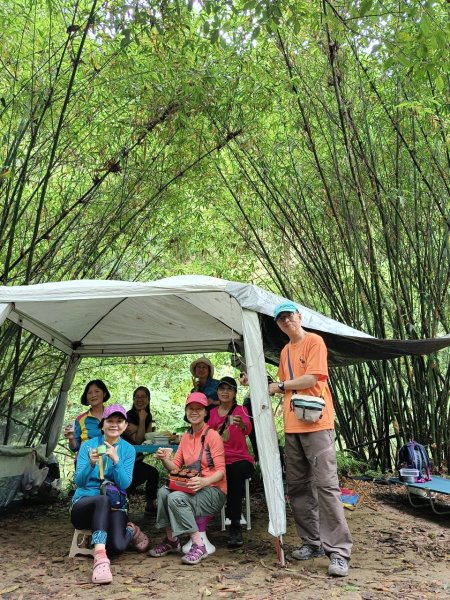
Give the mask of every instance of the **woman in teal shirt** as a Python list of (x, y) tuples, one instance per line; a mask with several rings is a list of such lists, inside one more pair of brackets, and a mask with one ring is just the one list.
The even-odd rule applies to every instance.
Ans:
[[(101, 486), (104, 480), (110, 481), (122, 490), (127, 489), (131, 482), (135, 457), (134, 447), (120, 437), (127, 427), (127, 415), (125, 410), (120, 404), (114, 404), (104, 409), (100, 426), (99, 435), (83, 443), (78, 454), (75, 476), (76, 491), (72, 499), (71, 522), (76, 529), (91, 529), (94, 548), (94, 561), (92, 577), (92, 583), (110, 583), (112, 579), (108, 554), (117, 554), (122, 552), (131, 544), (140, 551), (145, 551), (150, 543), (147, 537), (134, 523), (129, 522), (125, 507), (118, 510), (111, 509), (109, 498), (101, 493)], [(97, 447), (103, 444), (106, 448), (104, 455), (98, 455)], [(104, 478), (100, 476), (99, 463), (102, 460)]]

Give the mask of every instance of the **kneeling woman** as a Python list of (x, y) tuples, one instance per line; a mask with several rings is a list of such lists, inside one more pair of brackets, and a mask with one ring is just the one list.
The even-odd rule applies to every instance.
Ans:
[(181, 550), (180, 535), (189, 534), (192, 542), (190, 550), (182, 557), (181, 562), (187, 564), (196, 564), (208, 556), (202, 540), (195, 518), (219, 513), (225, 503), (227, 488), (223, 442), (217, 432), (209, 428), (206, 422), (208, 418), (208, 399), (203, 393), (195, 392), (187, 396), (185, 412), (186, 417), (191, 426), (188, 432), (183, 435), (179, 447), (173, 460), (170, 459), (171, 450), (160, 448), (155, 455), (164, 465), (168, 471), (178, 470), (184, 466), (197, 470), (199, 474), (188, 480), (186, 485), (193, 493), (178, 491), (171, 491), (165, 486), (158, 491), (158, 502), (156, 527), (166, 530), (166, 537), (162, 542), (150, 550), (149, 554), (154, 557), (160, 557)]
[[(92, 579), (92, 583), (110, 583), (112, 579), (109, 560), (107, 554), (117, 554), (122, 552), (131, 544), (140, 551), (145, 551), (149, 544), (148, 539), (137, 526), (127, 520), (126, 506), (119, 510), (111, 508), (109, 497), (102, 494), (101, 486), (104, 480), (110, 481), (124, 491), (131, 483), (135, 457), (134, 447), (120, 437), (127, 427), (127, 415), (125, 410), (120, 404), (114, 404), (105, 408), (99, 426), (99, 436), (88, 440), (82, 444), (78, 456), (75, 477), (76, 490), (72, 500), (71, 520), (75, 529), (91, 529), (94, 548), (94, 561)], [(98, 450), (103, 445), (104, 454), (99, 455)]]

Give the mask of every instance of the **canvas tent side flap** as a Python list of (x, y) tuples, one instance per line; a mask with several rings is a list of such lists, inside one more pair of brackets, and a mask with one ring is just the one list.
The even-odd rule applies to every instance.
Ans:
[(16, 447), (0, 445), (0, 509), (7, 507), (13, 501), (21, 498), (24, 493), (24, 475), (28, 474), (33, 474), (39, 471), (38, 463), (45, 460), (45, 446), (39, 446), (35, 448), (25, 447)]
[[(330, 366), (343, 366), (373, 360), (388, 360), (408, 355), (419, 356), (439, 351), (450, 346), (450, 333), (438, 338), (405, 340), (399, 339), (379, 339), (321, 314), (303, 305), (296, 303), (302, 316), (302, 325), (305, 329), (319, 334), (324, 338), (328, 351), (328, 361)], [(282, 348), (288, 341), (286, 336), (280, 331), (273, 318), (273, 311), (276, 305), (287, 299), (252, 285), (233, 282), (229, 282), (226, 289), (231, 295), (236, 298), (242, 307), (259, 313), (264, 344), (264, 349), (266, 361), (278, 364), (279, 355)]]
[(268, 395), (267, 381), (262, 340), (258, 318), (255, 312), (243, 309), (243, 315), (245, 352), (247, 371), (250, 383), (250, 396), (252, 408), (253, 424), (255, 428), (257, 439), (265, 441), (258, 443), (259, 459), (263, 475), (263, 480), (266, 498), (272, 499), (267, 504), (269, 515), (269, 524), (268, 531), (277, 538), (286, 532), (286, 520), (284, 490), (282, 477), (278, 438), (273, 424), (274, 422), (271, 402)]

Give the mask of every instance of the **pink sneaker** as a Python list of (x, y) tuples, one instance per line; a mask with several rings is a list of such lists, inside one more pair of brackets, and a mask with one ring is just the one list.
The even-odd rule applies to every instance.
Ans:
[(182, 563), (192, 565), (200, 563), (200, 561), (207, 557), (208, 555), (205, 545), (198, 545), (193, 543), (189, 552), (182, 557), (181, 560)]

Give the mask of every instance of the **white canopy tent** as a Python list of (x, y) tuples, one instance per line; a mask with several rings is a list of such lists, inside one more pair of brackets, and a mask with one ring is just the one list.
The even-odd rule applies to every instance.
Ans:
[[(55, 406), (52, 424), (47, 442), (47, 456), (55, 448), (59, 437), (66, 407), (68, 392), (80, 360), (85, 357), (199, 353), (239, 350), (244, 355), (250, 384), (252, 408), (269, 515), (269, 532), (280, 540), (286, 529), (285, 504), (277, 438), (267, 389), (265, 361), (274, 361), (284, 341), (273, 325), (273, 309), (283, 298), (255, 286), (202, 276), (179, 276), (148, 283), (136, 283), (117, 281), (72, 281), (0, 288), (0, 325), (8, 318), (68, 355), (68, 365)], [(421, 354), (450, 345), (450, 337), (429, 341), (431, 345), (408, 347), (407, 342), (379, 340), (324, 316), (298, 304), (303, 317), (303, 327), (323, 334), (337, 365), (351, 362), (373, 358), (387, 358), (404, 354)], [(343, 345), (349, 348), (347, 355), (342, 350)]]

